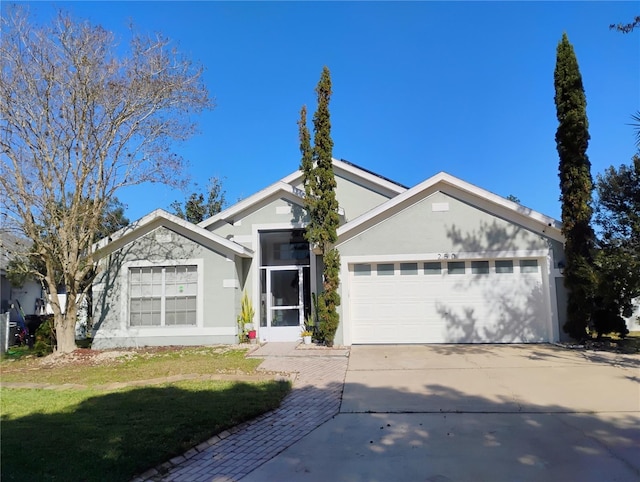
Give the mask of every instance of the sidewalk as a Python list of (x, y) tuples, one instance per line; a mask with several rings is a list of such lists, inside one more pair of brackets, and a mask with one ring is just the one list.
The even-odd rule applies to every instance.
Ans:
[(268, 343), (257, 348), (248, 356), (265, 359), (258, 370), (269, 372), (296, 372), (292, 390), (278, 409), (219, 434), (181, 456), (175, 458), (156, 469), (151, 469), (131, 482), (154, 481), (183, 481), (187, 482), (207, 481), (224, 482), (237, 481), (299, 440), (336, 415), (339, 410), (348, 360), (349, 350), (345, 348), (329, 348), (299, 345), (295, 343)]

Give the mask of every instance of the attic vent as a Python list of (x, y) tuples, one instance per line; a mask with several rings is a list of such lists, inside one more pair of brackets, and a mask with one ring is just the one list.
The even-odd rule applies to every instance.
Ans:
[(445, 212), (449, 211), (449, 204), (448, 202), (444, 202), (442, 203), (432, 203), (432, 212)]

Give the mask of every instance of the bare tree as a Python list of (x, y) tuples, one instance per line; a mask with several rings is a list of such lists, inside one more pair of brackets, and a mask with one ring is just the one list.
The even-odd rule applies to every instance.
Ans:
[(640, 27), (640, 16), (635, 16), (632, 22), (624, 24), (623, 23), (615, 24), (610, 24), (609, 28), (625, 34), (633, 32), (635, 28)]
[[(161, 35), (147, 37), (130, 30), (128, 49), (119, 44), (112, 33), (90, 23), (76, 20), (61, 11), (49, 26), (32, 24), (26, 11), (16, 8), (5, 10), (1, 19), (2, 35), (0, 46), (2, 69), (0, 76), (0, 180), (3, 208), (12, 224), (35, 244), (34, 257), (47, 268), (44, 275), (34, 271), (33, 275), (40, 278), (48, 293), (53, 311), (59, 352), (75, 350), (74, 332), (78, 305), (91, 284), (86, 281), (95, 272), (91, 248), (97, 237), (105, 210), (121, 188), (149, 182), (177, 185), (184, 160), (172, 151), (173, 144), (194, 134), (195, 125), (191, 116), (214, 106), (202, 79), (202, 68), (194, 65), (173, 48), (169, 40)], [(56, 295), (56, 274), (61, 271), (66, 294), (66, 306), (61, 306)]]

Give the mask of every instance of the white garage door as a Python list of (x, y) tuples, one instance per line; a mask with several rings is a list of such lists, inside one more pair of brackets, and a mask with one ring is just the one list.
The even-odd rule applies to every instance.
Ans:
[(500, 260), (466, 261), (456, 260), (432, 262), (386, 263), (355, 264), (350, 266), (350, 326), (353, 343), (528, 343), (549, 341), (549, 316), (545, 301), (540, 263), (534, 259), (504, 259)]

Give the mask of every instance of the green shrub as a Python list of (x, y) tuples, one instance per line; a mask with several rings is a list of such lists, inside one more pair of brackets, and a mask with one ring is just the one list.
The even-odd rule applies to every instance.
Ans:
[(624, 338), (629, 332), (625, 321), (620, 314), (621, 310), (617, 304), (612, 302), (606, 303), (602, 302), (602, 304), (598, 304), (594, 311), (593, 317), (592, 319), (593, 329), (596, 333), (598, 338), (600, 338), (604, 335), (614, 333), (622, 338)]
[(56, 341), (53, 316), (47, 316), (44, 322), (37, 328), (35, 335), (34, 351), (37, 356), (44, 356), (53, 352), (56, 346)]

